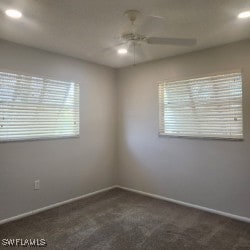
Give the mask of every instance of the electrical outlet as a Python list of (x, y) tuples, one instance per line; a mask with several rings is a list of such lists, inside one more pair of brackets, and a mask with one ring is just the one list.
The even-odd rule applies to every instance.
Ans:
[(35, 180), (34, 184), (34, 188), (35, 190), (39, 190), (40, 188), (40, 180)]

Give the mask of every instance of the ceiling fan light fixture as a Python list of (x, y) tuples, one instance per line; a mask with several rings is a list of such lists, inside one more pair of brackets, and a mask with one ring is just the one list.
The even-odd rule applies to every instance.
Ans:
[(18, 19), (22, 17), (22, 13), (20, 11), (13, 9), (7, 9), (5, 12), (6, 15), (12, 18)]
[(122, 48), (118, 49), (117, 53), (121, 55), (124, 55), (128, 53), (128, 50), (125, 48)]
[(239, 13), (238, 18), (242, 19), (247, 18), (249, 18), (250, 16), (250, 11), (246, 11)]

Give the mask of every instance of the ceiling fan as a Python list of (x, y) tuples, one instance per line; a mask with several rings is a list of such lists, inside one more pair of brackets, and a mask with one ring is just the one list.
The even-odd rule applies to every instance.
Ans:
[[(131, 31), (122, 34), (120, 37), (122, 41), (122, 44), (127, 44), (131, 45), (132, 43), (134, 50), (134, 61), (135, 59), (135, 46), (139, 44), (144, 43), (152, 45), (167, 45), (188, 46), (193, 46), (197, 43), (196, 39), (185, 38), (165, 37), (150, 37), (135, 31), (134, 27), (135, 21), (136, 21), (138, 16), (142, 14), (137, 10), (126, 10), (124, 14), (129, 20), (131, 24)], [(150, 17), (161, 19), (165, 19), (165, 17), (151, 15)]]
[[(121, 38), (126, 41), (139, 42), (144, 42), (148, 44), (157, 45), (173, 45), (188, 46), (192, 46), (196, 44), (197, 43), (196, 39), (181, 38), (165, 37), (148, 37), (146, 36), (132, 31), (132, 32), (122, 34)], [(125, 17), (126, 15), (130, 21), (132, 26), (133, 26), (137, 18), (140, 13), (138, 10), (128, 10), (124, 13)], [(156, 16), (150, 16), (153, 17), (160, 18), (160, 19), (164, 17)]]

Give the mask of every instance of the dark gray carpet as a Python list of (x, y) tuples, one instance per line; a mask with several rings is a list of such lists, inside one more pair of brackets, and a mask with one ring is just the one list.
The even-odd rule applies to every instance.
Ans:
[[(250, 224), (241, 222), (234, 220), (167, 202), (143, 196), (118, 189), (109, 191), (56, 208), (13, 222), (0, 226), (0, 238), (20, 238), (24, 239), (28, 238), (42, 238), (46, 239), (48, 246), (44, 249), (113, 249), (117, 250), (140, 249), (150, 249), (154, 250), (161, 249), (188, 249), (192, 250), (201, 249), (211, 249), (215, 250), (232, 249), (250, 249)], [(1, 249), (9, 249), (2, 246)]]

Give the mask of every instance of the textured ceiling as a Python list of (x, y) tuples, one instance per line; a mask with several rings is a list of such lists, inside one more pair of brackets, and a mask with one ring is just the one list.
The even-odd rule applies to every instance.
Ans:
[[(193, 47), (187, 47), (142, 44), (135, 49), (135, 57), (137, 63), (166, 57), (202, 49), (250, 38), (250, 19), (241, 20), (237, 18), (239, 12), (250, 9), (250, 0), (0, 0), (0, 38), (25, 45), (79, 58), (117, 68), (133, 64), (133, 54), (130, 47), (130, 53), (124, 56), (117, 55), (115, 45), (121, 42), (118, 35), (129, 29), (129, 21), (123, 16), (123, 12), (129, 9), (137, 9), (144, 13), (138, 20), (136, 28), (140, 33), (150, 36), (197, 38), (198, 44)], [(15, 20), (5, 17), (4, 10), (8, 8), (15, 8), (23, 11), (23, 19)], [(166, 17), (165, 19), (150, 18), (146, 15), (158, 15)]]

